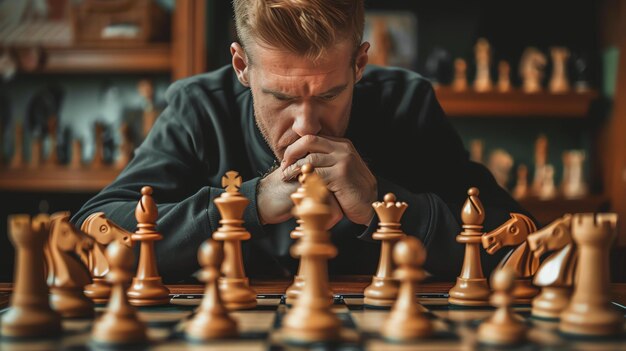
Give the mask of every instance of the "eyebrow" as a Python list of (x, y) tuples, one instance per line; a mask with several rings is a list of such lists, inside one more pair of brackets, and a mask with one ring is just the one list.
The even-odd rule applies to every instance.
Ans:
[[(333, 87), (326, 91), (320, 94), (319, 94), (315, 96), (320, 96), (335, 95), (340, 93), (345, 90), (348, 86), (347, 82), (346, 84), (344, 84)], [(297, 98), (297, 96), (293, 96), (274, 90), (265, 88), (261, 88), (262, 92), (266, 94), (270, 94), (283, 99), (293, 99)]]

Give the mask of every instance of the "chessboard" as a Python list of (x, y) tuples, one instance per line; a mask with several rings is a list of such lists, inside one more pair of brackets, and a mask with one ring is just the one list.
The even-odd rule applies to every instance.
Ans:
[[(451, 284), (443, 283), (426, 283), (419, 289), (418, 300), (425, 309), (426, 316), (433, 321), (435, 331), (432, 336), (421, 340), (401, 343), (384, 339), (379, 332), (389, 313), (389, 309), (364, 306), (362, 289), (367, 277), (351, 276), (332, 283), (333, 290), (341, 292), (335, 295), (332, 309), (342, 322), (341, 339), (333, 342), (310, 344), (289, 344), (280, 333), (281, 321), (291, 306), (286, 303), (285, 295), (280, 293), (257, 294), (257, 305), (254, 309), (236, 311), (231, 314), (239, 324), (239, 334), (237, 338), (217, 340), (205, 343), (199, 343), (185, 338), (183, 331), (186, 322), (190, 319), (201, 300), (202, 286), (169, 286), (173, 293), (169, 305), (138, 307), (139, 318), (147, 324), (149, 343), (142, 349), (153, 350), (174, 350), (178, 349), (207, 350), (295, 350), (308, 348), (342, 350), (454, 350), (491, 349), (489, 345), (482, 345), (476, 339), (476, 331), (481, 322), (495, 312), (492, 307), (470, 308), (449, 305), (447, 292)], [(530, 317), (530, 305), (515, 305), (512, 310), (525, 321), (529, 329), (527, 342), (507, 348), (507, 350), (617, 350), (626, 349), (626, 338), (572, 338), (558, 332), (558, 322)], [(0, 350), (72, 350), (107, 349), (107, 345), (94, 344), (90, 337), (93, 319), (63, 319), (63, 334), (55, 339), (22, 340), (0, 339)], [(612, 284), (612, 290), (618, 301), (612, 303), (626, 316), (626, 284)], [(258, 291), (278, 292), (286, 287), (287, 283), (258, 281), (251, 285)], [(96, 308), (96, 315), (103, 313), (107, 306), (99, 304)]]

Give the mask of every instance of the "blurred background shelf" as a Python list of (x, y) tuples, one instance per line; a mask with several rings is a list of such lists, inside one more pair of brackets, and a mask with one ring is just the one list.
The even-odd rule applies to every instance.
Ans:
[(520, 205), (529, 211), (542, 226), (547, 224), (567, 213), (597, 212), (606, 211), (610, 208), (610, 198), (603, 195), (591, 195), (577, 199), (556, 198), (547, 200), (543, 200), (535, 197), (531, 197), (519, 200)]
[(54, 192), (67, 192), (71, 193), (90, 192), (98, 192), (114, 180), (121, 170), (109, 167), (103, 168), (85, 168), (75, 169), (64, 167), (42, 167), (35, 169), (28, 168), (18, 169), (6, 169), (0, 170), (0, 191)]
[(484, 117), (517, 117), (522, 118), (545, 117), (580, 118), (588, 117), (589, 108), (593, 100), (598, 97), (598, 93), (592, 90), (584, 92), (570, 92), (562, 94), (555, 94), (544, 91), (539, 93), (529, 94), (519, 90), (513, 90), (509, 92), (478, 92), (470, 90), (460, 92), (454, 91), (451, 87), (443, 86), (435, 89), (437, 97), (447, 116), (452, 117), (473, 117), (477, 116)]

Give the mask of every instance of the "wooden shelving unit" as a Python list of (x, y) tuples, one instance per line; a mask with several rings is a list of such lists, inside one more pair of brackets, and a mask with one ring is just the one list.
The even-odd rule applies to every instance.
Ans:
[(519, 201), (521, 206), (530, 212), (541, 225), (545, 225), (562, 216), (566, 213), (599, 212), (608, 210), (610, 203), (610, 199), (603, 195), (590, 195), (583, 198), (575, 199), (556, 198), (548, 200), (544, 200), (532, 197), (523, 199)]
[(470, 90), (461, 92), (455, 91), (449, 87), (445, 86), (435, 88), (436, 96), (447, 116), (452, 117), (515, 117), (519, 118), (540, 117), (583, 118), (587, 116), (591, 102), (599, 95), (596, 91), (572, 92), (561, 94), (555, 94), (547, 92), (542, 92), (534, 94), (529, 94), (519, 90), (514, 90), (506, 93), (494, 91), (481, 93)]
[(62, 166), (54, 167), (49, 167), (43, 166), (39, 168), (0, 169), (0, 191), (54, 192), (98, 192), (114, 180), (121, 171), (112, 167), (92, 168), (82, 168), (74, 169)]

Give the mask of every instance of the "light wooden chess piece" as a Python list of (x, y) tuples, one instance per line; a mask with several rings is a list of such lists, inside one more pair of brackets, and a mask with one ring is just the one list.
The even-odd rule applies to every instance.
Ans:
[(491, 152), (489, 157), (489, 161), (487, 166), (493, 175), (498, 185), (503, 188), (507, 190), (509, 178), (510, 172), (514, 162), (512, 156), (506, 150), (502, 149), (496, 149)]
[(101, 304), (106, 303), (109, 299), (111, 288), (107, 282), (105, 277), (109, 270), (109, 265), (106, 259), (105, 254), (106, 247), (112, 242), (115, 241), (128, 247), (132, 247), (132, 233), (125, 230), (106, 218), (103, 212), (97, 212), (92, 214), (84, 220), (81, 226), (81, 230), (94, 239), (94, 244), (87, 257), (87, 265), (92, 277), (92, 283), (85, 286), (84, 291), (85, 295), (91, 299), (94, 303)]
[(70, 222), (70, 212), (59, 212), (50, 216), (50, 236), (46, 253), (49, 257), (48, 261), (52, 264), (48, 266), (48, 285), (50, 289), (50, 301), (52, 308), (58, 312), (64, 317), (70, 318), (81, 317), (90, 317), (94, 315), (94, 303), (84, 295), (83, 288), (91, 282), (91, 275), (86, 267), (79, 257), (87, 255), (87, 251), (93, 247), (94, 243), (93, 239), (75, 228)]
[(15, 169), (22, 168), (24, 165), (23, 137), (24, 133), (22, 123), (17, 123), (15, 127), (14, 151), (10, 166), (11, 169)]
[(491, 50), (489, 42), (484, 38), (480, 38), (475, 45), (474, 49), (476, 64), (476, 75), (473, 86), (474, 90), (478, 92), (485, 92), (493, 90), (493, 85), (491, 80), (490, 73)]
[(111, 268), (106, 277), (107, 281), (112, 285), (111, 297), (104, 314), (94, 322), (92, 333), (92, 339), (98, 344), (127, 345), (139, 345), (144, 344), (148, 341), (146, 328), (142, 321), (140, 321), (134, 308), (130, 304), (125, 290), (133, 276), (132, 271), (134, 258), (132, 248), (123, 245), (114, 240), (106, 249), (106, 257)]
[(514, 345), (522, 343), (526, 338), (527, 329), (520, 317), (517, 317), (510, 307), (514, 301), (512, 294), (514, 288), (515, 276), (514, 272), (506, 268), (495, 270), (492, 276), (491, 282), (494, 292), (490, 299), (492, 305), (497, 308), (493, 314), (488, 320), (481, 323), (478, 329), (478, 341), (485, 344), (502, 345)]
[(99, 169), (105, 167), (104, 156), (104, 151), (103, 136), (104, 128), (101, 123), (96, 123), (95, 128), (95, 134), (94, 141), (95, 149), (93, 157), (91, 163), (90, 168), (95, 169)]
[(131, 237), (132, 242), (140, 242), (140, 256), (136, 275), (133, 279), (131, 287), (127, 290), (130, 303), (136, 306), (145, 306), (169, 304), (169, 289), (163, 285), (162, 280), (158, 272), (154, 247), (154, 241), (161, 240), (162, 236), (156, 229), (156, 221), (158, 217), (158, 209), (152, 196), (152, 188), (149, 186), (144, 186), (141, 190), (142, 197), (136, 206), (135, 215), (137, 222), (137, 231)]
[(375, 275), (372, 279), (372, 283), (364, 290), (364, 305), (383, 307), (389, 307), (393, 305), (398, 295), (398, 282), (393, 276), (394, 265), (392, 259), (393, 246), (406, 235), (401, 229), (400, 219), (408, 206), (405, 202), (397, 202), (396, 197), (393, 193), (389, 193), (384, 196), (384, 202), (376, 202), (372, 204), (380, 220), (379, 229), (373, 234), (372, 238), (381, 241), (381, 250), (378, 267)]
[(470, 141), (470, 160), (474, 162), (482, 164), (483, 163), (483, 159), (484, 143), (482, 139), (474, 139)]
[(544, 74), (544, 70), (547, 60), (544, 54), (534, 47), (529, 47), (524, 51), (520, 60), (519, 72), (523, 82), (522, 85), (522, 90), (526, 93), (537, 93), (542, 91), (542, 81)]
[(126, 167), (130, 160), (132, 156), (133, 148), (133, 144), (131, 139), (129, 123), (123, 122), (120, 127), (119, 131), (121, 136), (121, 142), (119, 146), (119, 151), (117, 160), (114, 166), (118, 169), (122, 169)]
[(574, 283), (578, 256), (576, 246), (573, 242), (571, 232), (572, 214), (567, 214), (528, 236), (527, 240), (530, 248), (538, 259), (551, 251), (549, 256), (542, 262), (533, 279), (534, 285), (542, 288), (540, 294), (532, 300), (532, 315), (539, 318), (556, 320), (569, 303), (571, 293)]
[(249, 202), (239, 191), (242, 181), (241, 177), (236, 171), (229, 171), (222, 179), (222, 185), (227, 190), (214, 200), (222, 218), (219, 222), (220, 226), (212, 235), (213, 240), (222, 241), (224, 246), (225, 260), (222, 266), (222, 276), (219, 280), (219, 286), (225, 306), (230, 310), (249, 309), (256, 307), (256, 293), (250, 286), (245, 273), (241, 249), (241, 241), (250, 239), (251, 235), (243, 226), (243, 213)]
[(50, 337), (61, 334), (61, 318), (59, 314), (50, 308), (48, 297), (48, 288), (45, 281), (44, 268), (44, 246), (49, 236), (49, 224), (44, 221), (32, 224), (29, 215), (10, 215), (8, 219), (8, 226), (9, 238), (16, 250), (14, 288), (11, 297), (10, 307), (0, 318), (0, 334), (4, 337), (29, 338), (40, 337)]
[(472, 306), (487, 306), (490, 293), (489, 287), (486, 279), (483, 274), (480, 256), (480, 246), (484, 220), (485, 216), (483, 206), (478, 196), (480, 191), (477, 188), (473, 187), (468, 190), (468, 198), (463, 207), (461, 216), (463, 223), (463, 230), (456, 238), (457, 242), (466, 245), (463, 266), (460, 274), (457, 278), (456, 284), (449, 292), (449, 297), (448, 302), (453, 305)]
[(536, 139), (534, 147), (534, 155), (535, 167), (532, 185), (532, 195), (539, 196), (544, 182), (546, 178), (545, 174), (547, 162), (548, 152), (548, 140), (546, 136), (542, 134)]
[(550, 163), (544, 167), (544, 178), (538, 195), (540, 199), (544, 200), (548, 200), (556, 197), (557, 191), (554, 181), (554, 168)]
[(50, 140), (50, 148), (49, 153), (46, 160), (46, 166), (53, 167), (58, 166), (59, 162), (57, 148), (57, 138), (58, 132), (57, 134), (58, 124), (58, 117), (54, 116), (48, 118), (48, 133)]
[(193, 318), (185, 325), (185, 335), (190, 339), (200, 341), (204, 341), (234, 337), (238, 334), (236, 321), (230, 317), (227, 310), (223, 304), (218, 286), (218, 280), (220, 276), (220, 270), (224, 257), (222, 243), (208, 239), (200, 247), (198, 251), (198, 261), (202, 269), (198, 279), (206, 284), (203, 299)]
[(575, 288), (569, 304), (560, 316), (561, 320), (559, 326), (560, 331), (569, 334), (587, 336), (611, 336), (623, 333), (624, 318), (622, 314), (616, 311), (611, 304), (610, 295), (609, 253), (611, 245), (616, 236), (617, 214), (613, 213), (584, 214), (574, 214), (572, 221), (572, 236), (578, 248), (578, 261)]
[(569, 82), (567, 76), (567, 61), (570, 55), (569, 50), (563, 47), (552, 47), (550, 50), (552, 58), (553, 65), (552, 74), (549, 84), (549, 91), (556, 94), (569, 92), (570, 88)]
[(394, 278), (400, 282), (400, 292), (387, 319), (383, 325), (381, 333), (385, 338), (395, 341), (406, 341), (429, 337), (433, 332), (433, 326), (431, 322), (423, 313), (420, 305), (416, 300), (416, 285), (426, 278), (426, 273), (422, 268), (426, 258), (426, 251), (421, 242), (414, 237), (408, 236), (396, 243), (393, 252), (393, 257), (394, 261), (398, 267), (393, 274)]
[(499, 92), (507, 92), (511, 91), (510, 70), (510, 65), (507, 61), (501, 60), (498, 65), (498, 80), (497, 87)]
[(528, 169), (526, 165), (520, 164), (517, 169), (517, 178), (515, 187), (514, 187), (512, 195), (514, 199), (519, 200), (523, 199), (528, 196)]
[(532, 285), (532, 278), (536, 272), (539, 266), (539, 259), (533, 253), (528, 244), (527, 239), (528, 235), (536, 231), (536, 226), (532, 220), (525, 215), (517, 213), (510, 213), (511, 218), (504, 223), (488, 233), (483, 234), (481, 239), (484, 247), (487, 253), (492, 255), (504, 248), (509, 247), (515, 248), (500, 261), (498, 268), (504, 268), (511, 269), (516, 276), (515, 285), (512, 294), (516, 303), (523, 304), (529, 304), (532, 298), (536, 296), (540, 291)]
[(564, 198), (571, 199), (581, 198), (587, 195), (588, 191), (588, 187), (584, 180), (583, 173), (583, 165), (585, 158), (585, 152), (578, 150), (563, 151), (563, 178), (561, 186), (561, 190)]
[(151, 80), (143, 79), (138, 82), (137, 88), (139, 93), (143, 98), (145, 102), (145, 106), (143, 112), (142, 131), (144, 139), (148, 135), (158, 116), (158, 114), (154, 106), (154, 86)]
[(314, 172), (307, 179), (305, 185), (305, 196), (297, 210), (297, 216), (303, 219), (304, 236), (291, 248), (293, 256), (301, 256), (301, 261), (307, 261), (305, 273), (306, 283), (302, 292), (291, 309), (287, 313), (283, 320), (281, 334), (286, 341), (292, 341), (300, 343), (329, 341), (339, 339), (341, 322), (332, 309), (332, 302), (328, 297), (329, 285), (327, 260), (337, 255), (337, 250), (330, 241), (329, 232), (325, 229), (332, 215), (331, 210), (327, 202), (329, 193), (323, 180)]
[(454, 62), (454, 78), (452, 84), (452, 89), (458, 92), (462, 91), (466, 91), (468, 87), (466, 71), (467, 71), (467, 66), (466, 61), (460, 58), (456, 58)]
[(82, 168), (83, 164), (82, 163), (82, 143), (80, 140), (76, 139), (72, 141), (71, 156), (71, 160), (69, 166), (70, 169), (78, 169)]

